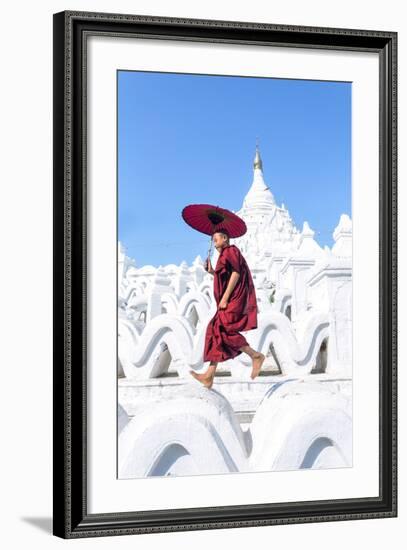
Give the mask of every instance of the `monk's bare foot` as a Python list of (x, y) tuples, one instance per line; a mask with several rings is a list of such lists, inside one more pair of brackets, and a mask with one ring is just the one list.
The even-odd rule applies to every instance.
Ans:
[(261, 369), (263, 363), (265, 359), (265, 355), (261, 353), (259, 353), (252, 357), (252, 368), (251, 379), (255, 379), (258, 375)]
[(214, 375), (209, 374), (207, 373), (199, 374), (191, 370), (190, 369), (190, 374), (197, 380), (203, 384), (204, 386), (208, 388), (208, 389), (212, 387), (213, 383)]

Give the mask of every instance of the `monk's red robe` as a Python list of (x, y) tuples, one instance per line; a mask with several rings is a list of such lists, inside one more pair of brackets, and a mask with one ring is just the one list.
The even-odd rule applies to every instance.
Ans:
[[(240, 347), (248, 345), (246, 338), (238, 332), (257, 328), (257, 316), (258, 310), (255, 289), (248, 264), (237, 246), (231, 244), (221, 249), (215, 269), (214, 278), (214, 295), (218, 309), (208, 324), (206, 332), (203, 360), (222, 362), (235, 357), (241, 353)], [(219, 309), (219, 303), (227, 287), (232, 270), (239, 272), (240, 276), (229, 298), (226, 309)]]

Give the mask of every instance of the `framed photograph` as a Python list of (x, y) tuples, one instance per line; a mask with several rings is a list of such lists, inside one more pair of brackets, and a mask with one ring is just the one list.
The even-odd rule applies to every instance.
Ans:
[(246, 22), (65, 11), (54, 15), (54, 402), (53, 534), (68, 538), (392, 517), (397, 516), (397, 33), (371, 30), (305, 27)]

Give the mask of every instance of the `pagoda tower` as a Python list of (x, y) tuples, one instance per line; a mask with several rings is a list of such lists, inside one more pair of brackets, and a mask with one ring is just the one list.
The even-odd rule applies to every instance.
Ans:
[(263, 171), (263, 163), (257, 143), (253, 165), (253, 178), (251, 186), (243, 201), (242, 208), (235, 213), (245, 221), (248, 229), (245, 235), (233, 241), (248, 258), (255, 262), (265, 257), (269, 257), (278, 252), (278, 256), (283, 252), (287, 253), (297, 248), (301, 232), (295, 227), (287, 209), (284, 205), (278, 206), (273, 194), (265, 181)]

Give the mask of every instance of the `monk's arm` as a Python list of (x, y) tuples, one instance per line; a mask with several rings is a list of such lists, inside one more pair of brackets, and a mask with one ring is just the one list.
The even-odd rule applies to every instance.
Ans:
[(231, 275), (229, 279), (227, 287), (224, 293), (222, 298), (228, 301), (230, 296), (232, 293), (237, 283), (240, 276), (240, 273), (236, 271), (232, 271)]

